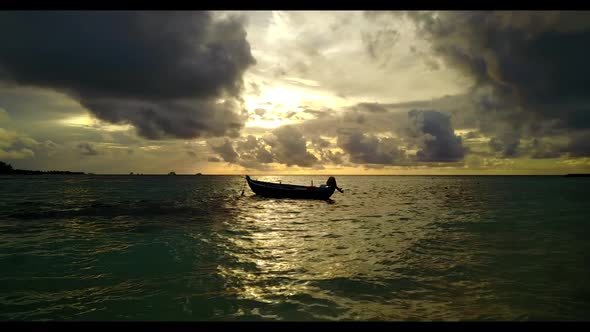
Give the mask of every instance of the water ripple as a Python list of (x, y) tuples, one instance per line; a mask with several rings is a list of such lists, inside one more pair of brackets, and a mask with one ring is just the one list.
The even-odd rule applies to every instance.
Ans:
[[(587, 222), (590, 211), (588, 189), (556, 178), (495, 177), (337, 177), (345, 193), (335, 193), (330, 202), (271, 199), (241, 194), (242, 177), (0, 177), (0, 306), (0, 320), (436, 320), (585, 320), (589, 309)], [(325, 179), (315, 177), (281, 177), (284, 183), (323, 183)], [(260, 177), (275, 182), (277, 177)]]

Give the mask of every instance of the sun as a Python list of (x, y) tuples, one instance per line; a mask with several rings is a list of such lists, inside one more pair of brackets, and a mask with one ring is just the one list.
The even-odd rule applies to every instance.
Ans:
[[(299, 123), (310, 116), (302, 112), (307, 109), (318, 109), (323, 108), (327, 105), (331, 107), (336, 107), (344, 105), (340, 100), (324, 94), (319, 91), (315, 91), (317, 87), (301, 87), (293, 84), (278, 84), (275, 86), (264, 86), (258, 94), (247, 94), (244, 98), (246, 108), (251, 115), (249, 120), (245, 123), (247, 127), (276, 128), (284, 125)], [(265, 111), (263, 115), (255, 113), (260, 109)], [(310, 83), (302, 79), (298, 79), (298, 81), (303, 81)], [(295, 81), (294, 77), (289, 80)]]

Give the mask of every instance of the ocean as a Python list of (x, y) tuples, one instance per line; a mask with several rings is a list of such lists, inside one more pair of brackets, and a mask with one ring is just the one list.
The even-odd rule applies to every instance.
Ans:
[[(36, 176), (0, 176), (0, 320), (37, 321), (49, 320), (212, 321), (259, 320), (309, 321), (324, 320), (433, 321), (475, 321), (590, 320), (590, 178), (567, 178), (556, 176), (335, 176), (344, 193), (335, 192), (330, 201), (316, 201), (260, 198), (252, 193), (241, 176), (86, 176), (40, 175)], [(329, 176), (251, 176), (260, 180), (297, 184), (324, 184)]]

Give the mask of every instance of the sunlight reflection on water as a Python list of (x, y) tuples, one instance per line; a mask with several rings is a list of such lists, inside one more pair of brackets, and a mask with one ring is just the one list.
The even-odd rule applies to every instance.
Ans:
[[(589, 252), (585, 234), (589, 212), (588, 189), (559, 178), (451, 177), (338, 177), (338, 185), (344, 188), (344, 194), (335, 192), (331, 202), (260, 198), (247, 189), (244, 196), (240, 195), (245, 180), (240, 177), (118, 177), (26, 178), (4, 177), (0, 200), (9, 203), (0, 210), (0, 289), (1, 319), (212, 320), (256, 319), (321, 320), (469, 320), (586, 319), (589, 307), (587, 279), (589, 272), (584, 256)], [(316, 176), (286, 177), (258, 177), (263, 180), (300, 184), (323, 184), (328, 177)]]

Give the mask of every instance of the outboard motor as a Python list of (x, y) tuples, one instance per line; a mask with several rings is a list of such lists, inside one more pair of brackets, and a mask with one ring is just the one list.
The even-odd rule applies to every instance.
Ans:
[(343, 193), (343, 190), (337, 186), (337, 184), (335, 179), (332, 175), (327, 181), (326, 184), (327, 186), (336, 188), (339, 192)]

